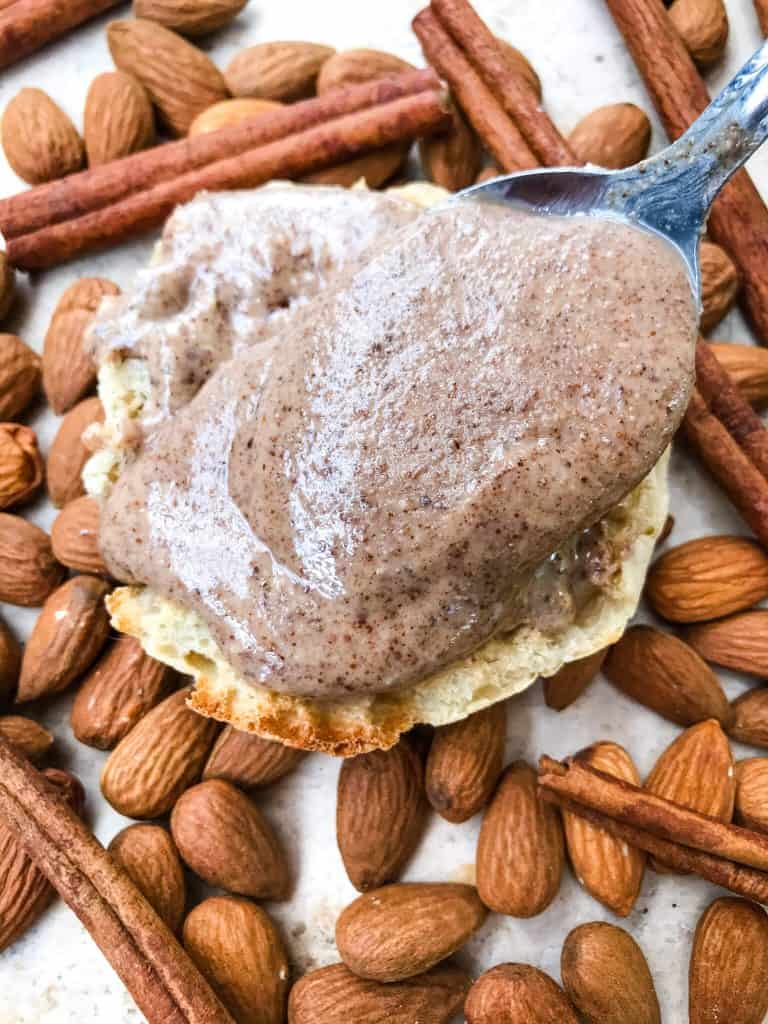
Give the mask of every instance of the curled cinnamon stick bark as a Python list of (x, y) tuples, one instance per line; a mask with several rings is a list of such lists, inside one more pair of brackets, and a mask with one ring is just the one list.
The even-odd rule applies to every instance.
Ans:
[(0, 68), (6, 67), (28, 55), (82, 23), (117, 5), (121, 0), (16, 0), (12, 4), (3, 5), (0, 17)]

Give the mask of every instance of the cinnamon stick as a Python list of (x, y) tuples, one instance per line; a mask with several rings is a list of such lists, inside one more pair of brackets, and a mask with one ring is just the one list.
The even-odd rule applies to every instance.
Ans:
[(12, 3), (4, 6), (0, 15), (0, 68), (6, 67), (28, 55), (82, 23), (117, 5), (121, 0), (16, 0)]
[(222, 190), (256, 186), (272, 179), (298, 177), (394, 142), (407, 141), (438, 129), (449, 121), (447, 110), (439, 94), (428, 90), (380, 106), (360, 111), (264, 146), (205, 166), (127, 197), (112, 205), (10, 240), (6, 246), (9, 263), (26, 270), (41, 269), (57, 265), (85, 252), (122, 240), (160, 224), (178, 203), (186, 202), (202, 190)]
[(150, 1024), (234, 1024), (232, 1019), (181, 946), (136, 887), (85, 826), (28, 761), (18, 755), (6, 741), (0, 738), (0, 817), (67, 904), (77, 914), (127, 988)]
[(760, 28), (764, 36), (768, 36), (768, 0), (754, 0), (754, 5)]
[(430, 68), (332, 91), (323, 96), (300, 102), (220, 130), (158, 146), (34, 188), (0, 201), (0, 231), (8, 239), (105, 207), (133, 193), (151, 188), (155, 184), (176, 178), (197, 168), (268, 144), (360, 110), (385, 104), (405, 96), (439, 88), (439, 80)]
[(430, 9), (426, 7), (412, 20), (412, 27), (419, 40), (425, 57), (449, 85), (455, 99), (500, 168), (507, 173), (538, 167), (539, 163), (515, 124), (480, 76), (448, 34)]
[[(606, 0), (606, 4), (623, 36), (669, 135), (673, 140), (679, 137), (711, 102), (706, 86), (660, 0)], [(760, 339), (768, 342), (768, 210), (747, 172), (741, 169), (723, 189), (713, 205), (708, 222), (708, 233), (727, 250), (739, 268), (743, 280), (742, 301)]]

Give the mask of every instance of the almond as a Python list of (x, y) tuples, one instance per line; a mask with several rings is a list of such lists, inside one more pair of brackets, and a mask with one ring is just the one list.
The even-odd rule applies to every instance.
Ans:
[(746, 827), (768, 833), (768, 758), (755, 757), (738, 762), (735, 767), (736, 788), (735, 811), (735, 820)]
[(119, 637), (85, 678), (77, 693), (71, 712), (70, 721), (74, 735), (82, 743), (104, 750), (112, 749), (125, 737), (141, 718), (166, 697), (174, 685), (175, 675), (168, 667), (146, 654), (137, 640), (129, 637)]
[(395, 143), (334, 166), (322, 169), (302, 178), (301, 181), (307, 184), (328, 185), (336, 185), (342, 187), (350, 187), (363, 180), (370, 189), (377, 188), (389, 181), (401, 168), (407, 156), (408, 147), (399, 143)]
[[(10, 311), (14, 303), (16, 297), (15, 280), (15, 271), (13, 267), (9, 262), (5, 250), (0, 253), (0, 322), (4, 319)], [(0, 349), (2, 346), (2, 335), (0, 335)]]
[(496, 41), (511, 68), (525, 80), (540, 102), (542, 96), (542, 85), (537, 73), (526, 56), (518, 49), (501, 37), (497, 37)]
[(259, 736), (240, 731), (228, 725), (217, 739), (203, 773), (203, 780), (219, 778), (231, 782), (244, 789), (253, 789), (270, 785), (295, 770), (306, 756), (305, 752)]
[(670, 19), (695, 62), (701, 67), (706, 68), (719, 61), (724, 53), (729, 33), (728, 18), (723, 0), (674, 0), (668, 11)]
[(176, 803), (171, 816), (171, 829), (182, 859), (195, 873), (210, 885), (235, 893), (261, 899), (282, 900), (287, 898), (291, 886), (286, 857), (272, 828), (251, 799), (230, 783), (220, 780), (208, 780), (188, 789)]
[(696, 539), (670, 549), (653, 564), (648, 577), (646, 594), (655, 611), (670, 621), (689, 623), (718, 618), (749, 608), (768, 596), (768, 557), (758, 543), (743, 537), (722, 535)]
[(183, 942), (192, 959), (237, 1022), (253, 1022), (257, 1024), (280, 1024), (284, 1021), (290, 974), (287, 955), (278, 931), (271, 919), (262, 909), (245, 899), (230, 897), (213, 897), (204, 901), (194, 908), (184, 923)]
[(569, 706), (582, 695), (599, 672), (609, 649), (605, 648), (588, 656), (566, 664), (553, 676), (543, 680), (545, 700), (548, 706), (558, 711), (562, 711)]
[(250, 120), (280, 108), (284, 105), (275, 101), (252, 98), (241, 98), (224, 100), (214, 104), (199, 114), (192, 123), (187, 134), (191, 137), (218, 130), (243, 121)]
[(68, 503), (62, 510), (54, 521), (51, 532), (51, 539), (54, 555), (62, 564), (75, 571), (103, 575), (110, 575), (99, 550), (99, 507), (96, 500), (88, 496), (83, 496)]
[(0, 619), (0, 706), (14, 696), (17, 685), (21, 664), (21, 647), (14, 635), (6, 624)]
[(12, 420), (25, 410), (39, 393), (41, 385), (41, 357), (31, 349), (17, 336), (9, 334), (0, 334), (0, 420)]
[(638, 163), (647, 156), (651, 138), (651, 123), (645, 112), (632, 103), (616, 103), (600, 107), (592, 111), (579, 121), (568, 137), (571, 148), (581, 162), (609, 169), (622, 169)]
[[(631, 912), (639, 893), (643, 878), (646, 859), (644, 853), (615, 838), (599, 827), (568, 811), (563, 811), (563, 822), (568, 853), (577, 879), (593, 897), (620, 916), (625, 917)], [(612, 742), (598, 742), (579, 754), (578, 758), (600, 771), (636, 785), (640, 785), (640, 777), (630, 756), (624, 748)]]
[(137, 18), (132, 20), (115, 21), (108, 26), (107, 35), (110, 52), (117, 67), (135, 77), (144, 87), (172, 133), (179, 136), (186, 134), (196, 116), (211, 105), (227, 97), (228, 91), (222, 75), (207, 55), (174, 32), (153, 21)]
[(487, 912), (473, 886), (449, 883), (411, 883), (390, 885), (360, 896), (344, 909), (336, 924), (336, 941), (342, 960), (359, 977), (382, 982), (399, 982), (423, 973), (458, 950), (484, 922)]
[(664, 544), (671, 534), (675, 525), (675, 518), (671, 515), (667, 515), (665, 522), (657, 538), (656, 543), (657, 548)]
[(414, 70), (414, 65), (390, 53), (373, 49), (352, 49), (335, 53), (330, 51), (323, 62), (317, 77), (317, 94), (322, 95), (335, 89), (343, 88), (371, 80), (400, 74), (408, 70)]
[(507, 768), (482, 822), (477, 849), (477, 883), (480, 897), (486, 906), (495, 911), (517, 917), (532, 917), (544, 910), (556, 896), (560, 886), (564, 863), (564, 837), (558, 810), (540, 798), (537, 787), (536, 773), (527, 763), (519, 761)]
[(127, 874), (172, 932), (177, 932), (183, 920), (186, 901), (186, 886), (183, 869), (174, 843), (168, 832), (160, 826), (147, 824), (137, 824), (125, 828), (112, 839), (108, 847), (109, 852)]
[(134, 0), (133, 8), (134, 16), (156, 22), (184, 35), (194, 37), (208, 34), (229, 24), (246, 5), (247, 0)]
[(320, 69), (335, 52), (332, 47), (306, 42), (279, 42), (259, 43), (238, 53), (225, 70), (226, 84), (234, 97), (251, 97), (289, 102), (312, 95)]
[(670, 720), (682, 725), (690, 725), (708, 718), (714, 718), (727, 725), (732, 717), (732, 711), (720, 683), (710, 668), (691, 647), (676, 637), (647, 626), (638, 625), (628, 629), (620, 641), (610, 649), (603, 667), (604, 675), (622, 692)]
[(24, 652), (17, 698), (17, 702), (26, 702), (61, 692), (83, 673), (95, 659), (106, 641), (109, 631), (109, 617), (103, 601), (110, 588), (104, 580), (88, 576), (77, 576), (60, 586), (46, 601), (29, 638)]
[(187, 706), (188, 690), (180, 690), (167, 698), (148, 713), (120, 742), (107, 760), (102, 773), (101, 788), (105, 799), (120, 813), (132, 818), (149, 819), (159, 817), (171, 809), (178, 798), (200, 775), (218, 729), (217, 723), (198, 715)]
[(87, 93), (84, 115), (84, 137), (89, 166), (96, 166), (125, 156), (150, 146), (155, 136), (154, 114), (149, 97), (145, 89), (135, 77), (122, 71), (100, 73), (92, 82)]
[(740, 281), (736, 266), (726, 252), (719, 246), (705, 239), (700, 243), (699, 254), (702, 310), (700, 326), (703, 333), (707, 333), (715, 327), (729, 311), (739, 293)]
[(342, 764), (338, 782), (336, 828), (338, 846), (350, 881), (359, 890), (364, 892), (397, 878), (420, 840), (426, 821), (426, 804), (424, 792), (422, 763), (407, 739), (403, 739), (394, 747), (385, 751), (375, 751), (345, 760)]
[(747, 400), (761, 406), (768, 402), (768, 349), (755, 345), (744, 345), (733, 342), (729, 343), (711, 342), (710, 346), (719, 361), (738, 385)]
[(41, 762), (50, 750), (54, 741), (53, 735), (36, 722), (28, 718), (14, 715), (0, 716), (0, 736), (12, 745), (27, 758), (35, 763)]
[(694, 937), (689, 970), (689, 1023), (694, 1024), (761, 1024), (768, 1009), (768, 914), (758, 905), (742, 899), (724, 897), (714, 901), (700, 918)]
[(486, 972), (477, 979), (470, 990), (465, 1006), (466, 1024), (578, 1024), (577, 1017), (561, 988), (547, 975), (533, 966), (509, 963), (500, 965)]
[(1, 122), (2, 144), (8, 162), (17, 175), (30, 184), (39, 184), (63, 177), (81, 168), (84, 161), (84, 148), (82, 140), (69, 117), (44, 91), (36, 88), (23, 88), (6, 106)]
[(61, 414), (67, 411), (89, 392), (95, 384), (97, 371), (94, 361), (84, 347), (84, 336), (104, 296), (120, 294), (118, 286), (103, 278), (82, 278), (69, 287), (59, 299), (45, 337), (42, 362), (43, 384), (46, 396), (55, 413)]
[(0, 600), (13, 604), (33, 607), (42, 605), (46, 599), (58, 586), (64, 574), (64, 570), (54, 557), (49, 536), (37, 526), (15, 515), (0, 512)]
[(728, 732), (731, 737), (741, 742), (763, 748), (768, 748), (768, 689), (756, 688), (746, 692), (732, 703), (734, 718)]
[(561, 973), (564, 988), (570, 1000), (582, 1016), (586, 1024), (661, 1024), (661, 1014), (658, 999), (651, 974), (643, 952), (633, 938), (623, 929), (605, 922), (592, 922), (573, 929), (564, 942), (561, 959)]
[(104, 421), (104, 408), (96, 396), (79, 402), (64, 416), (48, 453), (46, 476), (48, 493), (53, 504), (59, 509), (84, 494), (82, 472), (91, 452), (83, 437), (95, 425)]
[(506, 703), (500, 702), (459, 722), (436, 729), (426, 765), (426, 786), (427, 798), (434, 809), (449, 822), (458, 823), (468, 820), (486, 805), (497, 783), (503, 768), (506, 737)]
[(502, 172), (499, 168), (493, 165), (488, 165), (481, 170), (476, 177), (475, 184), (480, 184), (486, 181), (488, 181), (500, 176)]
[(718, 665), (764, 678), (768, 675), (768, 611), (758, 610), (741, 613), (724, 619), (691, 627), (686, 633), (686, 640), (703, 658)]
[(294, 985), (290, 994), (288, 1016), (289, 1024), (355, 1024), (361, 1022), (374, 1024), (449, 1024), (461, 1009), (470, 983), (466, 973), (446, 962), (419, 976), (396, 983), (383, 984), (358, 978), (344, 964), (335, 964), (310, 972)]
[(455, 106), (451, 113), (451, 124), (447, 131), (433, 135), (421, 140), (419, 147), (420, 158), (424, 172), (429, 180), (453, 192), (467, 187), (474, 182), (482, 164), (482, 148), (477, 136), (461, 112)]
[(8, 508), (22, 503), (35, 494), (42, 484), (44, 473), (43, 459), (38, 448), (36, 433), (28, 427), (13, 423), (0, 423), (0, 509)]

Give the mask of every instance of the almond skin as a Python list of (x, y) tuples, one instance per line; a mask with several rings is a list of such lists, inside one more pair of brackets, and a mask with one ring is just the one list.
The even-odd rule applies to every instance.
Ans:
[(15, 270), (8, 260), (5, 251), (0, 253), (0, 322), (8, 315), (15, 301), (16, 296), (15, 281)]
[(487, 804), (502, 772), (506, 738), (506, 703), (500, 702), (459, 722), (436, 729), (426, 765), (426, 791), (429, 802), (440, 815), (450, 822), (460, 823), (469, 819)]
[(100, 73), (91, 83), (86, 99), (84, 115), (84, 137), (89, 166), (93, 167), (128, 155), (150, 146), (155, 138), (154, 114), (148, 93), (136, 78), (122, 71)]
[(635, 940), (623, 929), (605, 922), (594, 922), (579, 926), (571, 931), (564, 942), (561, 959), (561, 976), (566, 993), (587, 1024), (661, 1024), (661, 1013), (652, 977), (645, 957)]
[(41, 606), (50, 594), (56, 589), (64, 575), (64, 569), (55, 559), (49, 536), (40, 528), (15, 515), (0, 512), (0, 601), (28, 607)]
[(305, 751), (295, 749), (257, 735), (243, 732), (227, 726), (217, 739), (203, 773), (203, 780), (219, 778), (232, 783), (246, 790), (269, 786), (296, 769), (306, 756)]
[(289, 896), (290, 882), (286, 857), (271, 826), (248, 797), (230, 783), (220, 780), (208, 780), (187, 790), (176, 803), (171, 816), (171, 829), (182, 859), (198, 875), (210, 885), (235, 893), (259, 899), (283, 900)]
[(336, 941), (342, 960), (358, 976), (372, 981), (397, 982), (423, 973), (458, 950), (484, 922), (487, 912), (473, 886), (449, 883), (411, 883), (390, 885), (360, 896), (343, 910), (336, 924)]
[(88, 496), (83, 496), (68, 503), (62, 510), (54, 521), (51, 532), (51, 542), (55, 556), (62, 564), (75, 571), (108, 576), (109, 572), (99, 550), (99, 507), (96, 500)]
[(103, 579), (80, 575), (66, 582), (47, 599), (25, 647), (18, 690), (17, 701), (22, 703), (61, 692), (83, 673), (97, 657), (109, 634), (109, 617), (104, 604), (104, 598), (111, 588)]
[(48, 94), (38, 88), (23, 88), (6, 106), (0, 127), (3, 148), (8, 162), (17, 175), (30, 184), (39, 184), (63, 177), (80, 169), (84, 161), (84, 148), (82, 140), (70, 119)]
[(719, 323), (732, 307), (740, 290), (740, 278), (735, 265), (726, 252), (719, 246), (706, 239), (700, 243), (699, 256), (701, 283), (701, 296), (702, 308), (700, 325), (702, 333), (708, 333)]
[(719, 361), (733, 378), (748, 401), (760, 406), (768, 402), (768, 351), (759, 345), (746, 345), (735, 343), (710, 342), (710, 346)]
[(724, 822), (732, 820), (735, 793), (735, 783), (732, 754), (728, 740), (717, 721), (707, 720), (687, 729), (661, 754), (645, 782), (645, 788), (651, 793)]
[(374, 49), (358, 48), (328, 54), (320, 69), (317, 79), (317, 94), (322, 95), (335, 89), (344, 88), (370, 80), (397, 75), (409, 70), (414, 70), (414, 65), (390, 53)]
[(15, 423), (0, 423), (0, 509), (6, 509), (23, 503), (35, 494), (42, 485), (44, 470), (43, 460), (38, 447), (36, 434), (31, 428)]
[(289, 102), (312, 95), (315, 90), (315, 84), (322, 66), (336, 52), (333, 48), (309, 42), (278, 41), (258, 44), (242, 51), (235, 56), (226, 69), (225, 74), (226, 84), (234, 97), (248, 97)]
[(471, 185), (479, 172), (482, 162), (482, 148), (477, 136), (461, 112), (454, 107), (451, 113), (451, 125), (446, 131), (421, 140), (419, 146), (420, 157), (423, 169), (428, 179), (450, 191), (458, 191)]
[(608, 649), (604, 648), (596, 653), (569, 663), (565, 665), (553, 676), (543, 680), (545, 700), (548, 706), (560, 712), (569, 706), (582, 695), (601, 669)]
[(521, 964), (501, 964), (480, 976), (470, 990), (465, 1006), (466, 1024), (578, 1024), (577, 1017), (561, 988), (547, 975), (533, 966)]
[(4, 621), (0, 618), (0, 705), (7, 703), (15, 694), (20, 671), (22, 654), (20, 645), (16, 638)]
[(224, 27), (245, 7), (247, 0), (134, 0), (133, 9), (135, 17), (156, 22), (183, 35), (194, 37), (205, 35)]
[(761, 1024), (768, 1008), (768, 914), (758, 905), (742, 899), (724, 897), (714, 901), (700, 918), (694, 937), (689, 970), (689, 1023), (696, 1024)]
[(636, 105), (629, 103), (617, 103), (600, 107), (592, 111), (579, 121), (568, 137), (571, 148), (582, 163), (595, 165), (608, 169), (622, 169), (638, 163), (647, 156), (651, 138), (651, 126), (648, 116)]
[(336, 964), (308, 973), (293, 986), (289, 998), (288, 1019), (291, 1024), (351, 1024), (358, 1021), (367, 1024), (448, 1024), (461, 1009), (470, 984), (469, 976), (450, 963), (443, 963), (416, 977), (396, 983), (383, 984), (356, 977), (344, 964)]
[(337, 165), (319, 170), (300, 179), (304, 184), (335, 185), (342, 187), (351, 187), (363, 179), (369, 189), (377, 188), (389, 181), (400, 169), (407, 155), (407, 150), (401, 143), (395, 143)]
[(109, 844), (108, 849), (113, 858), (118, 862), (172, 932), (177, 932), (182, 924), (186, 901), (186, 886), (183, 869), (174, 843), (168, 832), (160, 826), (148, 824), (137, 824), (125, 828), (114, 837)]
[(671, 21), (697, 65), (703, 68), (707, 68), (718, 62), (723, 57), (729, 34), (729, 23), (723, 0), (674, 0), (668, 12)]
[(560, 886), (564, 863), (564, 839), (561, 821), (557, 809), (542, 800), (538, 794), (536, 773), (526, 762), (512, 763), (505, 772), (482, 822), (477, 849), (477, 882), (480, 898), (489, 909), (516, 917), (532, 917), (542, 912), (556, 896)]
[(756, 688), (746, 692), (732, 703), (734, 718), (728, 732), (732, 738), (747, 744), (763, 748), (768, 748), (768, 689)]
[(738, 762), (735, 767), (736, 788), (735, 811), (735, 820), (746, 827), (768, 833), (768, 758), (755, 757)]
[(25, 410), (39, 394), (42, 380), (40, 356), (15, 335), (9, 334), (0, 334), (0, 420), (8, 421), (12, 420)]
[(54, 742), (53, 735), (36, 722), (28, 718), (14, 715), (0, 716), (0, 736), (15, 747), (22, 754), (34, 763), (38, 764), (43, 760), (50, 750)]
[(218, 130), (231, 125), (255, 118), (280, 108), (284, 105), (275, 101), (251, 98), (241, 98), (224, 100), (212, 105), (198, 115), (192, 123), (188, 133), (190, 137)]
[(104, 797), (120, 814), (139, 819), (154, 819), (168, 812), (184, 790), (199, 778), (218, 729), (217, 723), (198, 715), (187, 707), (188, 690), (180, 690), (167, 698), (148, 713), (121, 741), (107, 760), (102, 773), (101, 787)]
[(104, 411), (100, 401), (96, 396), (79, 402), (64, 416), (48, 453), (46, 476), (48, 494), (53, 504), (60, 508), (84, 494), (82, 472), (91, 452), (83, 437), (94, 425), (104, 422)]
[(733, 713), (726, 696), (713, 672), (692, 648), (676, 637), (647, 626), (635, 626), (628, 629), (620, 641), (610, 649), (603, 667), (604, 675), (622, 692), (670, 720), (682, 725), (690, 725), (709, 718), (715, 718), (726, 726), (732, 721)]
[(345, 760), (342, 764), (338, 779), (336, 829), (338, 846), (350, 881), (361, 892), (378, 887), (397, 878), (419, 842), (426, 822), (426, 804), (424, 792), (422, 763), (407, 739), (403, 739), (394, 747), (385, 751), (375, 751)]
[(727, 668), (764, 678), (768, 675), (768, 610), (756, 610), (742, 613), (723, 619), (691, 627), (686, 633), (686, 641), (706, 660)]
[(192, 959), (237, 1022), (253, 1021), (259, 1024), (281, 1024), (284, 1020), (290, 973), (286, 952), (278, 931), (271, 919), (261, 908), (245, 899), (230, 897), (214, 897), (204, 901), (194, 908), (184, 923), (183, 943)]

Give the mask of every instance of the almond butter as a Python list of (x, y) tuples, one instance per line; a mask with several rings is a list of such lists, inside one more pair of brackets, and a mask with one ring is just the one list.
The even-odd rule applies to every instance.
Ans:
[(699, 538), (670, 549), (652, 565), (648, 578), (645, 593), (656, 612), (670, 621), (687, 623), (719, 618), (748, 608), (768, 596), (768, 557), (757, 543), (744, 537), (722, 535)]
[(9, 508), (22, 503), (34, 495), (42, 485), (44, 470), (43, 460), (37, 444), (37, 436), (31, 428), (15, 423), (0, 423), (0, 509)]
[(153, 21), (137, 18), (132, 20), (114, 21), (107, 27), (107, 35), (110, 52), (117, 67), (135, 77), (146, 90), (168, 128), (177, 136), (185, 135), (197, 115), (213, 104), (227, 97), (228, 91), (224, 78), (207, 55), (176, 33)]
[(505, 57), (509, 66), (525, 80), (540, 102), (542, 98), (542, 85), (537, 73), (526, 56), (518, 49), (501, 37), (497, 37), (497, 43)]
[(721, 321), (731, 308), (738, 294), (740, 287), (739, 275), (735, 265), (726, 252), (719, 246), (705, 239), (700, 243), (699, 254), (702, 310), (700, 327), (703, 333), (708, 333)]
[(57, 179), (80, 169), (84, 161), (84, 148), (82, 140), (69, 117), (42, 89), (24, 87), (6, 106), (1, 122), (2, 146), (9, 164), (19, 177), (31, 184), (38, 184)]
[(125, 828), (112, 839), (108, 847), (110, 854), (120, 865), (172, 932), (177, 932), (183, 920), (186, 901), (186, 886), (183, 869), (174, 843), (169, 833), (160, 826), (148, 824), (137, 824)]
[(456, 723), (436, 729), (429, 753), (425, 773), (427, 798), (434, 809), (449, 822), (458, 823), (468, 820), (486, 805), (492, 794), (503, 768), (506, 734), (506, 703), (500, 702)]
[(9, 334), (0, 334), (0, 420), (12, 420), (27, 408), (39, 393), (41, 385), (41, 357), (31, 349), (17, 336)]
[(725, 368), (732, 379), (736, 382), (745, 398), (752, 403), (762, 407), (768, 400), (768, 350), (758, 345), (749, 345), (732, 342), (713, 342), (709, 343), (717, 359)]
[(168, 812), (184, 790), (199, 778), (218, 729), (217, 723), (198, 715), (187, 706), (188, 690), (181, 690), (172, 694), (150, 711), (120, 742), (106, 761), (101, 778), (102, 794), (115, 810), (129, 817), (144, 819), (156, 818)]
[(727, 668), (764, 678), (768, 675), (768, 611), (757, 610), (740, 613), (723, 619), (690, 627), (686, 633), (686, 641), (706, 660)]
[(246, 5), (247, 0), (134, 0), (133, 10), (135, 17), (156, 22), (183, 35), (194, 37), (208, 34), (229, 24)]
[(41, 528), (15, 515), (0, 512), (0, 600), (12, 604), (35, 607), (40, 606), (59, 584), (64, 574), (64, 570), (54, 557), (49, 536)]
[(96, 396), (79, 402), (64, 416), (48, 453), (46, 472), (47, 491), (53, 504), (59, 509), (84, 494), (82, 471), (91, 453), (85, 438), (94, 426), (104, 421), (104, 408)]
[(647, 156), (651, 138), (651, 123), (645, 112), (632, 103), (616, 103), (596, 108), (579, 121), (568, 137), (571, 148), (582, 163), (591, 164), (608, 169), (622, 169), (638, 163)]
[(331, 47), (307, 42), (280, 41), (257, 44), (239, 52), (228, 65), (225, 72), (226, 84), (234, 97), (250, 97), (289, 102), (312, 95), (320, 70), (324, 64), (336, 51)]
[(91, 83), (86, 98), (84, 116), (84, 137), (89, 166), (96, 166), (125, 156), (150, 146), (155, 136), (154, 112), (146, 90), (134, 76), (122, 71), (100, 73)]
[(700, 918), (694, 936), (689, 971), (689, 1023), (694, 1024), (761, 1024), (768, 1009), (768, 916), (760, 906), (743, 899), (724, 897), (714, 901)]
[[(15, 271), (13, 267), (9, 262), (5, 250), (0, 253), (0, 322), (8, 315), (14, 303), (16, 297), (15, 278)], [(0, 335), (0, 347), (2, 347), (2, 335)]]
[(736, 782), (735, 820), (748, 828), (768, 833), (768, 758), (755, 757), (746, 759), (737, 763), (734, 770)]
[(273, 829), (250, 798), (230, 783), (216, 779), (200, 783), (187, 790), (178, 800), (171, 815), (171, 829), (181, 856), (188, 867), (209, 884), (233, 893), (260, 899), (282, 900), (287, 898), (290, 888), (287, 860)]
[(28, 718), (15, 715), (0, 716), (0, 736), (12, 745), (27, 758), (35, 763), (41, 762), (50, 750), (54, 741), (53, 735), (36, 722)]
[(445, 132), (432, 135), (420, 141), (419, 150), (422, 167), (428, 179), (452, 192), (468, 187), (475, 181), (482, 162), (482, 147), (475, 132), (459, 110), (455, 106), (451, 113), (451, 125)]
[(724, 54), (729, 34), (729, 22), (723, 0), (674, 0), (669, 9), (669, 17), (671, 21), (697, 65), (706, 69), (720, 60)]
[[(630, 913), (637, 899), (643, 879), (646, 858), (644, 853), (611, 836), (604, 830), (569, 811), (563, 811), (563, 820), (567, 849), (576, 878), (592, 896), (619, 916), (624, 917)], [(630, 756), (624, 748), (614, 743), (605, 741), (594, 744), (579, 754), (578, 758), (600, 771), (636, 785), (640, 785), (640, 777)]]
[(119, 294), (119, 288), (113, 282), (100, 278), (81, 278), (68, 288), (59, 299), (45, 337), (42, 362), (43, 386), (50, 405), (57, 414), (65, 413), (92, 389), (96, 380), (96, 365), (84, 346), (84, 336), (104, 296)]
[(217, 739), (203, 773), (203, 780), (219, 778), (232, 783), (246, 790), (269, 786), (296, 769), (306, 756), (305, 752), (259, 736), (240, 731), (228, 725)]
[(399, 982), (423, 973), (458, 950), (484, 922), (487, 912), (473, 886), (449, 883), (403, 883), (390, 885), (360, 896), (343, 910), (336, 924), (336, 941), (342, 960), (359, 977), (382, 982)]
[(275, 101), (251, 98), (223, 100), (209, 107), (198, 115), (192, 123), (187, 134), (191, 137), (219, 130), (225, 127), (258, 117), (280, 108), (283, 104)]
[(763, 748), (768, 748), (768, 689), (758, 687), (748, 691), (732, 703), (734, 716), (733, 721), (728, 731), (732, 738), (747, 744)]
[(205, 900), (192, 910), (184, 923), (183, 942), (188, 953), (237, 1022), (256, 1022), (260, 1024), (281, 1024), (284, 1020), (290, 973), (287, 955), (278, 930), (266, 912), (248, 900), (231, 897), (215, 897)]
[(492, 910), (516, 917), (532, 917), (543, 911), (556, 896), (560, 886), (564, 863), (564, 840), (562, 826), (558, 810), (542, 800), (538, 792), (536, 773), (527, 763), (519, 761), (508, 767), (485, 814), (479, 836), (476, 863), (478, 892), (483, 903)]
[(348, 161), (312, 173), (303, 177), (301, 181), (306, 184), (325, 185), (336, 185), (342, 187), (350, 187), (363, 180), (370, 189), (379, 188), (392, 178), (401, 168), (407, 156), (408, 148), (398, 142), (381, 148)]
[(554, 675), (543, 680), (545, 700), (548, 706), (560, 712), (569, 706), (582, 695), (599, 672), (607, 654), (607, 647), (588, 656), (566, 664)]
[(643, 952), (633, 938), (623, 929), (605, 922), (591, 922), (571, 930), (564, 943), (561, 958), (561, 976), (566, 993), (586, 1024), (661, 1024), (661, 1014), (658, 999), (651, 974)]
[(391, 53), (374, 49), (360, 48), (328, 53), (321, 66), (317, 79), (317, 94), (322, 95), (335, 89), (346, 88), (359, 83), (400, 74), (409, 70), (414, 70), (414, 65)]
[(6, 703), (15, 695), (21, 664), (21, 646), (12, 632), (4, 621), (0, 619), (0, 706)]
[(51, 539), (54, 555), (62, 564), (75, 571), (107, 576), (109, 572), (99, 550), (99, 505), (93, 497), (83, 496), (66, 504), (54, 521), (51, 532)]
[(499, 965), (481, 975), (471, 988), (465, 1004), (465, 1017), (468, 1024), (578, 1024), (577, 1017), (561, 988), (547, 975), (533, 966), (507, 963)]

